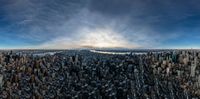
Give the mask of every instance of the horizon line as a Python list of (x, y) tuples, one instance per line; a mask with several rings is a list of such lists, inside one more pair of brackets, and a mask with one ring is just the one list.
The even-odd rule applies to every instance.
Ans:
[(50, 48), (0, 48), (0, 51), (7, 50), (200, 50), (200, 48), (189, 48), (191, 49), (187, 48), (62, 48), (58, 49), (54, 48), (56, 49)]

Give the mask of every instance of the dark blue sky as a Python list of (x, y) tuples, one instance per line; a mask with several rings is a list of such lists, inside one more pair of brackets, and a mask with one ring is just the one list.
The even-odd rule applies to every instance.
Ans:
[(99, 47), (117, 47), (140, 48), (200, 48), (200, 0), (0, 0), (0, 48), (76, 48), (88, 46)]

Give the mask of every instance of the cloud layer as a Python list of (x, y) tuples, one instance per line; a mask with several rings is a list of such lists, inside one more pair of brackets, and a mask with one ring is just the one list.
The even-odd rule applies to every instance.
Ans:
[[(0, 44), (0, 46), (5, 47), (12, 48), (13, 45), (26, 48), (26, 47), (31, 48), (79, 48), (88, 46), (97, 47), (115, 47), (138, 48), (164, 48), (178, 46), (183, 46), (187, 44), (195, 46), (198, 45), (194, 42), (200, 42), (196, 37), (200, 37), (199, 33), (200, 19), (198, 14), (200, 10), (199, 1), (195, 0), (188, 1), (184, 0), (169, 0), (165, 1), (155, 0), (83, 0), (19, 0), (7, 0), (5, 1), (0, 1), (0, 31), (1, 35), (0, 38), (4, 39), (4, 42)], [(189, 31), (192, 34), (188, 34)], [(186, 40), (189, 42), (184, 42)]]

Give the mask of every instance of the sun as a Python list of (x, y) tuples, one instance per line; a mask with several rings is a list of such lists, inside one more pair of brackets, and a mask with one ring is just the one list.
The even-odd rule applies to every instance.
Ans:
[(110, 30), (98, 29), (97, 30), (89, 31), (87, 34), (86, 32), (87, 36), (86, 34), (84, 38), (83, 38), (81, 46), (87, 46), (99, 48), (107, 48), (122, 47), (127, 47), (128, 43), (122, 36), (117, 33)]

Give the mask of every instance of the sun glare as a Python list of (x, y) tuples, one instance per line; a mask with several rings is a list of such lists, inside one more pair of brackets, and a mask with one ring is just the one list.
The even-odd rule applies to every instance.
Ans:
[(106, 48), (121, 47), (127, 47), (127, 43), (128, 44), (124, 38), (122, 38), (122, 36), (117, 33), (110, 30), (96, 30), (94, 31), (90, 31), (85, 37), (82, 42), (82, 46), (87, 46), (101, 48)]

